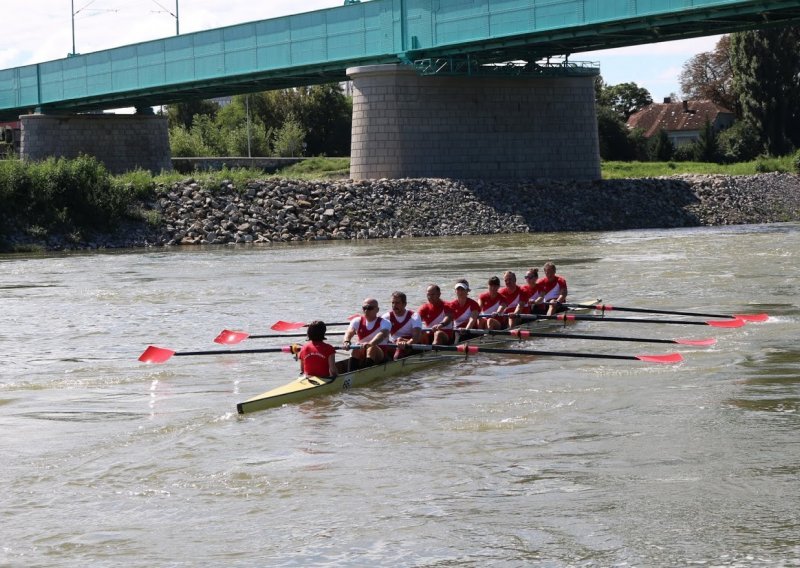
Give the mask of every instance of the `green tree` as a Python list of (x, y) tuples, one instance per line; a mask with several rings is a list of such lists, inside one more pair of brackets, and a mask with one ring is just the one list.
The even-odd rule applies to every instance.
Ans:
[(600, 155), (603, 160), (631, 160), (633, 154), (628, 136), (629, 132), (627, 126), (621, 119), (617, 113), (608, 107), (600, 106), (597, 110), (599, 143)]
[(652, 138), (650, 144), (650, 155), (652, 160), (664, 162), (671, 160), (675, 149), (665, 130), (663, 128), (658, 131), (657, 135)]
[(731, 36), (730, 44), (731, 62), (734, 78), (734, 91), (740, 106), (742, 117), (756, 131), (766, 153), (776, 156), (788, 153), (793, 145), (800, 145), (800, 49), (800, 27), (782, 27), (736, 33)]
[(178, 126), (182, 126), (189, 130), (192, 126), (195, 115), (208, 115), (213, 119), (220, 108), (218, 103), (208, 100), (195, 100), (167, 105), (166, 110), (169, 128), (174, 128)]
[(269, 156), (271, 152), (271, 130), (266, 128), (260, 116), (253, 111), (253, 103), (261, 99), (261, 94), (254, 94), (250, 95), (238, 95), (232, 98), (232, 102), (219, 110), (215, 121), (216, 127), (222, 134), (224, 138), (224, 155), (231, 156)]
[(293, 114), (290, 114), (282, 126), (276, 133), (276, 137), (274, 145), (274, 150), (277, 155), (283, 157), (298, 157), (304, 155), (305, 136), (306, 134), (301, 124)]
[(717, 138), (717, 134), (709, 120), (706, 120), (703, 128), (700, 132), (699, 138), (696, 142), (694, 147), (695, 151), (695, 160), (702, 162), (716, 162), (719, 158), (719, 147)]
[(169, 132), (170, 150), (173, 157), (205, 157), (214, 155), (213, 150), (205, 144), (198, 133), (193, 133), (183, 125), (179, 125), (170, 129)]
[(760, 140), (753, 129), (747, 122), (741, 120), (736, 122), (729, 128), (719, 133), (718, 139), (720, 154), (723, 161), (731, 163), (736, 162), (744, 162), (752, 160), (759, 156), (762, 151), (763, 147)]
[(598, 105), (610, 108), (626, 121), (632, 114), (653, 102), (650, 93), (645, 88), (639, 87), (634, 82), (629, 82), (611, 86), (601, 86), (598, 101)]
[(339, 84), (314, 85), (301, 93), (302, 124), (307, 133), (306, 137), (307, 155), (349, 156), (351, 147), (352, 101), (345, 96)]

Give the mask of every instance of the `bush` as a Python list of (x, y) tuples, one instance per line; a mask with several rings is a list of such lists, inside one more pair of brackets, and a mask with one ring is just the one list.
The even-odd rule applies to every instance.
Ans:
[(127, 215), (135, 193), (132, 186), (124, 184), (112, 184), (110, 175), (103, 164), (93, 157), (81, 156), (72, 160), (62, 158), (30, 163), (15, 160), (0, 164), (0, 210), (4, 211), (0, 222), (0, 231), (7, 233), (14, 229), (25, 229), (36, 226), (46, 233), (57, 232), (65, 234), (78, 233), (83, 230), (109, 230)]
[(694, 142), (687, 144), (683, 144), (675, 147), (673, 154), (673, 160), (677, 162), (695, 161), (696, 151)]
[(274, 144), (274, 150), (275, 154), (281, 157), (298, 157), (303, 156), (305, 144), (304, 140), (306, 134), (300, 122), (291, 114), (276, 133), (276, 138)]
[(664, 129), (660, 129), (657, 135), (651, 139), (649, 150), (650, 156), (652, 161), (658, 161), (665, 162), (671, 160), (674, 153), (675, 149), (666, 132)]
[(800, 150), (798, 150), (794, 155), (792, 159), (792, 164), (793, 168), (796, 173), (800, 174)]
[(747, 162), (753, 160), (759, 156), (762, 151), (763, 147), (753, 128), (744, 121), (737, 121), (728, 129), (722, 132), (718, 136), (719, 150), (723, 161), (727, 163), (742, 162)]
[(191, 132), (181, 125), (170, 129), (169, 136), (171, 153), (173, 157), (209, 157), (215, 154), (212, 148), (207, 145), (203, 140), (199, 131), (195, 131)]

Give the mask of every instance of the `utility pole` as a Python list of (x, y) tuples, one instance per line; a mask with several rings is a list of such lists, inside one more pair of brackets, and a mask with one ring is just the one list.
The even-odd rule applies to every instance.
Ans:
[(72, 40), (72, 50), (71, 55), (74, 56), (76, 55), (75, 40), (75, 25), (74, 18), (75, 14), (74, 7), (74, 0), (71, 0), (71, 18)]
[(174, 13), (172, 12), (156, 0), (150, 0), (155, 4), (162, 10), (156, 11), (153, 12), (157, 13), (161, 12), (166, 13), (175, 18), (176, 22), (176, 36), (180, 35), (179, 20), (179, 0), (175, 0), (175, 9)]

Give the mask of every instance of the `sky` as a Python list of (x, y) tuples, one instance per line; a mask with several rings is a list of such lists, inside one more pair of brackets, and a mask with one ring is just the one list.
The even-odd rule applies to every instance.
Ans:
[[(0, 20), (3, 24), (3, 41), (0, 47), (0, 69), (63, 58), (72, 51), (72, 24), (74, 20), (76, 53), (86, 53), (174, 35), (176, 30), (175, 10), (177, 1), (180, 32), (185, 33), (342, 5), (342, 0), (64, 0), (0, 0)], [(713, 50), (720, 36), (713, 36), (687, 40), (575, 54), (570, 60), (599, 62), (602, 76), (607, 85), (631, 82), (647, 89), (656, 103), (674, 93), (680, 95), (679, 77), (683, 64), (696, 54)]]

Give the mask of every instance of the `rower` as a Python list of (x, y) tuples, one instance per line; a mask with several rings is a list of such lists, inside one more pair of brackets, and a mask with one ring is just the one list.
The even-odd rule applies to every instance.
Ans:
[(426, 291), (428, 302), (422, 305), (417, 311), (425, 327), (429, 328), (430, 332), (425, 332), (426, 336), (426, 343), (431, 343), (435, 345), (447, 345), (452, 344), (454, 340), (453, 322), (453, 314), (451, 308), (441, 300), (441, 291), (439, 286), (435, 284), (430, 284)]
[(411, 310), (406, 309), (407, 303), (406, 293), (396, 291), (392, 293), (391, 300), (392, 309), (382, 316), (383, 320), (387, 320), (391, 323), (390, 341), (399, 347), (393, 349), (393, 357), (396, 360), (414, 353), (408, 346), (415, 343), (422, 343), (422, 322), (418, 314)]
[(462, 278), (456, 282), (454, 289), (457, 297), (448, 304), (453, 312), (453, 325), (459, 335), (459, 339), (467, 339), (471, 337), (467, 330), (472, 329), (478, 329), (480, 326), (479, 322), (480, 306), (475, 300), (469, 297), (470, 290), (468, 281)]
[(563, 305), (566, 301), (568, 291), (566, 280), (561, 276), (556, 273), (556, 265), (552, 262), (546, 262), (543, 268), (545, 276), (539, 279), (536, 283), (536, 296), (531, 300), (532, 312), (534, 313), (551, 315), (565, 310)]
[(347, 330), (344, 335), (343, 344), (343, 349), (350, 349), (353, 338), (357, 336), (360, 347), (352, 349), (350, 361), (350, 370), (354, 370), (383, 362), (390, 350), (387, 344), (391, 329), (389, 321), (378, 316), (379, 305), (377, 300), (373, 298), (366, 298), (362, 305), (363, 316), (352, 319)]
[(500, 282), (498, 276), (491, 276), (488, 281), (488, 291), (480, 294), (478, 298), (482, 314), (487, 317), (482, 318), (480, 323), (482, 328), (494, 330), (499, 330), (507, 327), (507, 318), (503, 316), (506, 306), (506, 301), (504, 297), (499, 294)]
[(529, 298), (523, 289), (516, 284), (517, 281), (515, 273), (511, 271), (504, 272), (505, 287), (501, 288), (498, 293), (505, 298), (506, 308), (505, 312), (509, 318), (509, 326), (512, 327), (518, 325), (520, 318), (514, 317), (519, 314), (529, 313), (527, 306)]

